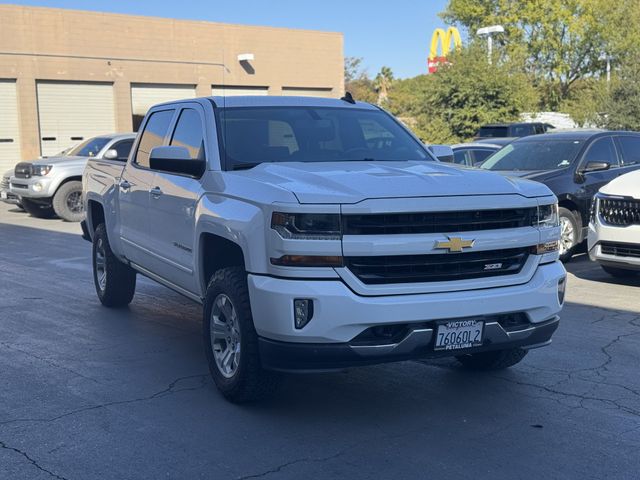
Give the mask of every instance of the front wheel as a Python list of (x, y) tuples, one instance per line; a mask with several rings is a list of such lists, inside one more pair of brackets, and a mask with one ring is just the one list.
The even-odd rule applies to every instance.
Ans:
[(84, 209), (82, 199), (82, 183), (79, 181), (70, 181), (61, 185), (53, 198), (53, 208), (57, 216), (66, 221), (71, 222), (81, 222), (84, 218)]
[(217, 387), (226, 399), (234, 403), (240, 403), (257, 400), (270, 394), (277, 388), (279, 377), (276, 373), (264, 370), (261, 364), (258, 345), (258, 337), (253, 324), (248, 291), (246, 271), (239, 267), (231, 267), (217, 271), (208, 285), (205, 300), (203, 324), (203, 336), (206, 355), (212, 377)]
[(562, 262), (567, 262), (571, 260), (573, 253), (578, 242), (579, 234), (580, 234), (578, 221), (575, 214), (571, 211), (563, 207), (559, 207), (559, 217), (561, 230), (560, 247), (559, 257)]
[(456, 359), (466, 368), (472, 370), (502, 370), (513, 366), (520, 362), (526, 355), (528, 351), (521, 348), (493, 351), (457, 356)]
[(123, 263), (117, 258), (111, 249), (108, 238), (106, 228), (104, 224), (100, 224), (96, 229), (93, 238), (93, 275), (96, 292), (102, 304), (107, 307), (123, 307), (129, 304), (132, 300), (135, 292), (136, 284), (136, 272), (130, 266)]

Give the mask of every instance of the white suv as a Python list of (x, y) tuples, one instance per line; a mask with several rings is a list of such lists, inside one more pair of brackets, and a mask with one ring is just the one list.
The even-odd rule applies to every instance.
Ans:
[(607, 273), (617, 277), (626, 277), (640, 274), (640, 171), (634, 171), (618, 178), (601, 188), (594, 200), (591, 215), (588, 238), (588, 246), (590, 258), (598, 262)]

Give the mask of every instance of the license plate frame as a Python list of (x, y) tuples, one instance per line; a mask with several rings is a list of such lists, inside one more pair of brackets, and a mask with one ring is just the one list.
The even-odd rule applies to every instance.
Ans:
[(481, 319), (465, 319), (461, 320), (453, 320), (441, 322), (437, 324), (436, 335), (434, 343), (434, 351), (458, 351), (481, 346), (483, 342), (485, 322)]

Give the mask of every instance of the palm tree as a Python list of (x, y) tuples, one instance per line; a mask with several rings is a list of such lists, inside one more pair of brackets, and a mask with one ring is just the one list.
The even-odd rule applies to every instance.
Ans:
[(377, 75), (374, 80), (374, 85), (376, 90), (378, 94), (378, 105), (386, 102), (388, 96), (389, 90), (394, 80), (393, 72), (389, 67), (383, 66), (380, 71)]

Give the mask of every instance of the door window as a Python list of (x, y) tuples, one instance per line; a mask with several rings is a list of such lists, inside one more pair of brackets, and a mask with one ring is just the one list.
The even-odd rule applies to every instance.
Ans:
[(597, 140), (590, 146), (583, 160), (583, 167), (586, 167), (587, 164), (591, 162), (597, 162), (608, 163), (613, 168), (618, 166), (618, 161), (616, 151), (611, 137), (605, 137)]
[(460, 165), (471, 166), (473, 162), (472, 163), (471, 156), (471, 152), (467, 149), (458, 149), (454, 151), (454, 163)]
[(149, 157), (151, 150), (155, 147), (160, 146), (164, 143), (164, 139), (168, 131), (174, 112), (173, 110), (164, 110), (152, 113), (145, 126), (135, 157), (135, 163), (145, 168), (149, 168)]
[(635, 165), (640, 164), (640, 136), (619, 136), (618, 139), (622, 152), (623, 161), (624, 165)]
[(202, 123), (199, 113), (193, 109), (183, 109), (180, 115), (173, 134), (170, 145), (183, 147), (189, 150), (190, 158), (202, 160), (205, 159), (204, 138)]
[(127, 139), (129, 140), (124, 140), (116, 143), (112, 148), (117, 151), (117, 157), (115, 160), (119, 161), (126, 162), (133, 144), (133, 139)]

